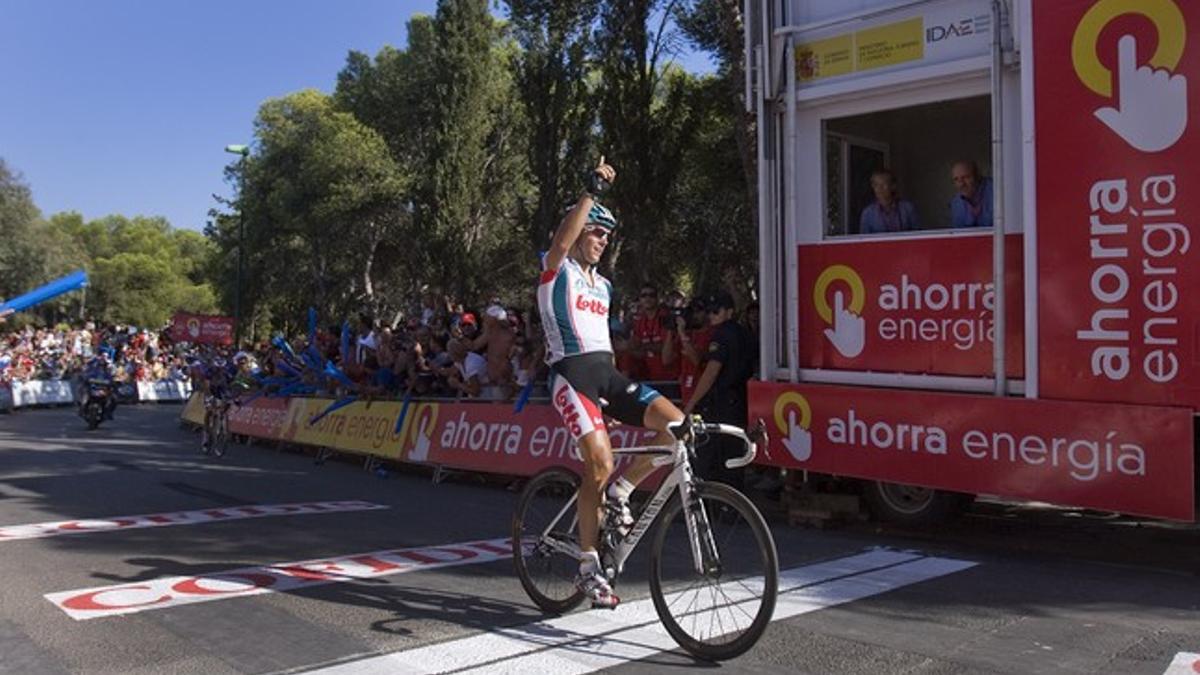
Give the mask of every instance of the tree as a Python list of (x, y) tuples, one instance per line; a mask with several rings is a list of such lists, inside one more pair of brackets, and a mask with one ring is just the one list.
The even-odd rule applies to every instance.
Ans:
[(676, 13), (676, 19), (683, 33), (694, 46), (713, 55), (718, 63), (718, 78), (724, 86), (715, 92), (728, 108), (727, 116), (733, 122), (729, 137), (735, 143), (743, 175), (743, 184), (746, 194), (745, 199), (752, 223), (757, 225), (757, 154), (755, 140), (755, 117), (746, 111), (744, 77), (746, 72), (742, 4), (739, 0), (687, 0), (680, 5)]
[(583, 175), (595, 162), (591, 134), (595, 119), (592, 96), (588, 86), (588, 53), (592, 45), (591, 28), (598, 10), (598, 0), (506, 0), (514, 37), (521, 50), (513, 61), (516, 83), (529, 125), (527, 159), (537, 193), (529, 230), (530, 243), (535, 247), (545, 245), (547, 235), (556, 227), (562, 216), (563, 205), (578, 193)]
[[(245, 246), (246, 271), (244, 303), (247, 307), (278, 316), (301, 317), (304, 308), (312, 303), (328, 317), (364, 307), (375, 309), (377, 302), (374, 273), (380, 243), (394, 233), (405, 216), (405, 181), (382, 138), (350, 114), (336, 109), (331, 98), (314, 90), (306, 90), (264, 103), (255, 124), (257, 153), (227, 169), (230, 179), (240, 186), (238, 197), (232, 205), (239, 215), (219, 213), (208, 233), (223, 255), (225, 270), (234, 263), (238, 244)], [(245, 240), (239, 243), (238, 217), (244, 218)], [(231, 295), (227, 284), (224, 295)]]
[(507, 249), (517, 229), (514, 225), (516, 198), (525, 184), (524, 165), (513, 160), (521, 155), (512, 151), (518, 140), (513, 132), (519, 126), (508, 61), (513, 55), (501, 42), (501, 27), (490, 17), (487, 0), (441, 0), (434, 24), (435, 45), (433, 64), (435, 75), (431, 169), (419, 209), (420, 236), (430, 252), (429, 264), (437, 265), (437, 261), (454, 260), (453, 266), (436, 266), (435, 285), (460, 296), (488, 280), (504, 279), (513, 256), (496, 254)]
[[(627, 272), (617, 280), (625, 290), (641, 283), (670, 284), (681, 266), (698, 265), (705, 261), (680, 260), (673, 246), (670, 196), (694, 131), (688, 94), (694, 80), (680, 69), (663, 67), (662, 62), (676, 50), (676, 36), (668, 27), (676, 0), (608, 0), (602, 11), (597, 43), (600, 80), (598, 95), (601, 130), (600, 150), (620, 171), (610, 197), (620, 224), (618, 241), (609, 261)], [(628, 263), (623, 259), (626, 251), (632, 252)]]
[(0, 157), (0, 243), (0, 298), (10, 298), (30, 290), (46, 280), (35, 239), (35, 230), (40, 214), (32, 199), (30, 188), (23, 181), (21, 176), (12, 172)]
[(732, 109), (723, 95), (726, 84), (720, 77), (706, 77), (692, 82), (688, 96), (692, 129), (691, 141), (683, 156), (681, 170), (672, 189), (670, 221), (677, 224), (672, 242), (677, 257), (693, 261), (686, 271), (694, 288), (705, 290), (725, 287), (743, 297), (750, 288), (756, 285), (758, 268), (756, 223), (740, 158), (740, 149), (735, 137), (737, 111)]

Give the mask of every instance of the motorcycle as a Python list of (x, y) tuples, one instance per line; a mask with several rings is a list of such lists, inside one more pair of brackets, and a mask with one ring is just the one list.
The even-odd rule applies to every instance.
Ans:
[(86, 423), (89, 430), (95, 430), (105, 418), (109, 407), (115, 404), (109, 399), (113, 396), (112, 383), (99, 380), (89, 380), (86, 384), (86, 399), (80, 412)]

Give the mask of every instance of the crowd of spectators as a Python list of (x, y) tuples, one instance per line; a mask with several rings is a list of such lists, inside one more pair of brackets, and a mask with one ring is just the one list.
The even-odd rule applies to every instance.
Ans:
[[(405, 396), (467, 398), (509, 402), (525, 393), (536, 399), (546, 396), (545, 346), (538, 312), (507, 306), (494, 297), (474, 311), (450, 299), (430, 294), (410, 313), (385, 323), (365, 312), (349, 320), (349, 339), (343, 339), (344, 325), (330, 325), (316, 330), (315, 342), (322, 361), (334, 362), (356, 385), (358, 393), (380, 399)], [(233, 359), (233, 347), (219, 349), (171, 340), (170, 331), (115, 325), (96, 325), (90, 322), (76, 327), (61, 325), (51, 328), (16, 328), (0, 333), (0, 383), (36, 380), (69, 380), (75, 378), (94, 356), (104, 351), (114, 366), (118, 383), (188, 380), (194, 360)], [(617, 367), (633, 380), (649, 382), (666, 395), (686, 402), (703, 368), (712, 328), (703, 297), (689, 300), (678, 290), (662, 296), (649, 284), (627, 303), (614, 305), (610, 323)], [(287, 370), (276, 362), (287, 357), (268, 339), (242, 346), (265, 378), (282, 374)], [(342, 395), (346, 388), (330, 378), (310, 377), (317, 394)], [(307, 335), (296, 335), (288, 341), (294, 354), (309, 350)], [(747, 309), (748, 328), (757, 331), (753, 305)]]
[[(348, 375), (369, 392), (380, 397), (402, 395), (513, 400), (533, 381), (532, 396), (546, 397), (545, 343), (538, 313), (505, 306), (494, 298), (480, 311), (470, 311), (447, 298), (425, 297), (420, 310), (393, 325), (381, 325), (373, 316), (358, 316), (351, 353), (339, 362), (340, 350), (334, 328), (318, 335), (318, 345), (326, 358), (342, 365)], [(642, 286), (637, 298), (626, 305), (615, 305), (610, 321), (617, 368), (633, 380), (648, 382), (668, 396), (686, 401), (704, 367), (713, 327), (704, 297), (688, 300), (682, 292), (673, 291), (661, 298), (655, 286)], [(751, 305), (745, 310), (745, 326), (757, 335), (757, 306)], [(304, 341), (293, 341), (293, 350), (302, 349)]]
[(190, 346), (182, 344), (174, 344), (161, 332), (120, 325), (97, 326), (90, 322), (77, 327), (62, 325), (51, 328), (34, 328), (29, 326), (0, 333), (0, 383), (24, 382), (35, 380), (68, 380), (76, 377), (93, 357), (103, 351), (114, 366), (116, 382), (122, 383), (151, 382), (186, 379)]

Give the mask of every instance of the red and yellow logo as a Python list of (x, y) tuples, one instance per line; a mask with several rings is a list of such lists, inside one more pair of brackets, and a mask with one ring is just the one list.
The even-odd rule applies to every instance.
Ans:
[(796, 461), (800, 463), (806, 462), (812, 456), (812, 436), (810, 431), (812, 424), (812, 408), (804, 396), (794, 391), (789, 391), (782, 394), (776, 399), (773, 409), (773, 420), (781, 436), (782, 444)]
[[(1084, 86), (1106, 100), (1108, 104), (1094, 111), (1094, 116), (1133, 148), (1145, 153), (1157, 153), (1172, 147), (1181, 139), (1188, 125), (1187, 77), (1177, 72), (1186, 44), (1186, 19), (1174, 0), (1100, 0), (1087, 11), (1078, 25), (1072, 40), (1072, 61), (1075, 73)], [(1101, 62), (1097, 50), (1102, 32), (1117, 19), (1130, 15), (1139, 15), (1150, 21), (1156, 30), (1157, 46), (1145, 66), (1139, 60), (1137, 36), (1127, 33), (1119, 37), (1116, 73)]]
[(1118, 18), (1132, 14), (1141, 15), (1153, 23), (1158, 34), (1158, 46), (1149, 61), (1151, 66), (1173, 71), (1180, 62), (1186, 42), (1186, 24), (1182, 13), (1173, 0), (1100, 0), (1085, 14), (1075, 32), (1072, 44), (1072, 59), (1075, 71), (1081, 81), (1088, 89), (1105, 98), (1111, 98), (1114, 94), (1114, 73), (1100, 61), (1097, 51), (1100, 36), (1105, 27)]
[[(861, 354), (865, 345), (865, 326), (862, 315), (866, 300), (865, 286), (859, 274), (851, 266), (836, 264), (828, 267), (820, 274), (814, 284), (813, 293), (814, 307), (821, 319), (832, 327), (823, 331), (829, 343), (844, 357), (853, 358)], [(834, 304), (831, 308), (828, 300), (828, 291), (837, 281), (839, 288), (833, 292)], [(849, 293), (849, 303), (845, 302), (847, 289)]]

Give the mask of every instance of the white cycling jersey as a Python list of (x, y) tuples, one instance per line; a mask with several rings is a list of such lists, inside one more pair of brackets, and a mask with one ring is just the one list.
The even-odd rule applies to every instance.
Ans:
[[(547, 363), (552, 364), (566, 357), (595, 352), (613, 352), (609, 331), (609, 310), (612, 298), (612, 284), (596, 271), (591, 280), (580, 264), (567, 256), (556, 270), (543, 269), (537, 292), (539, 311), (547, 341)], [(541, 265), (545, 268), (545, 255)]]

